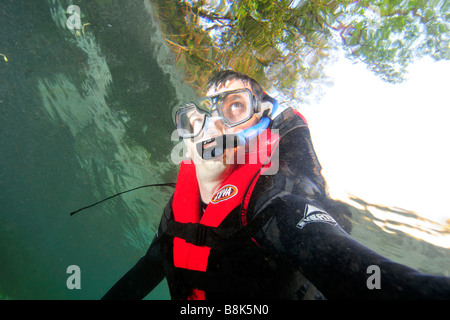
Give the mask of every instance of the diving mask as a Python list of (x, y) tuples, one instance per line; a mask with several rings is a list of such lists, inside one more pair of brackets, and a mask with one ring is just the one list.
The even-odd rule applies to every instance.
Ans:
[(216, 95), (203, 98), (196, 103), (189, 103), (179, 109), (176, 114), (176, 122), (179, 136), (184, 139), (197, 137), (204, 128), (206, 118), (215, 115), (221, 118), (224, 124), (229, 127), (234, 127), (247, 121), (252, 117), (254, 113), (259, 111), (257, 101), (255, 97), (249, 89), (241, 89), (223, 92)]

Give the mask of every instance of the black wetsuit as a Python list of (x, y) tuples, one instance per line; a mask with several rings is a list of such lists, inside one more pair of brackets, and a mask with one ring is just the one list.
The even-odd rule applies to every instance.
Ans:
[[(205, 278), (202, 273), (191, 272), (187, 274), (173, 272), (171, 257), (171, 248), (173, 237), (167, 230), (173, 220), (172, 199), (167, 205), (160, 223), (159, 230), (145, 256), (105, 295), (104, 299), (142, 299), (166, 276), (173, 299), (184, 299), (192, 282), (206, 290), (206, 299), (419, 299), (450, 299), (450, 277), (426, 275), (406, 266), (393, 262), (359, 243), (347, 233), (351, 227), (346, 216), (338, 213), (338, 206), (325, 195), (325, 183), (320, 174), (320, 166), (315, 157), (307, 127), (303, 126), (291, 130), (299, 120), (288, 111), (278, 127), (288, 127), (280, 145), (280, 172), (272, 177), (261, 177), (252, 194), (248, 211), (248, 220), (259, 226), (246, 237), (242, 237), (226, 250), (217, 250), (210, 258), (209, 270), (211, 275)], [(380, 272), (378, 277), (380, 288), (372, 288), (369, 282), (373, 272), (370, 266), (376, 266)], [(238, 213), (229, 215), (223, 223), (224, 227), (239, 226)], [(297, 148), (293, 152), (289, 150), (294, 143)]]

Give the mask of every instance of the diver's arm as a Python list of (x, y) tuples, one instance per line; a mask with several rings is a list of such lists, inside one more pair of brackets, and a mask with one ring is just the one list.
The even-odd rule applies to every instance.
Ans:
[[(276, 214), (265, 228), (265, 235), (278, 250), (283, 251), (307, 278), (329, 299), (450, 299), (450, 278), (446, 277), (426, 275), (406, 266), (392, 261), (364, 246), (349, 235), (324, 212), (320, 212), (310, 207), (309, 216), (305, 217), (305, 206), (309, 201), (298, 196), (291, 195), (281, 198), (279, 203), (270, 206), (269, 210), (275, 210)], [(369, 289), (367, 283), (372, 283), (371, 275), (375, 276), (374, 271), (368, 268), (375, 265), (380, 271), (380, 289)]]
[(105, 300), (117, 299), (130, 300), (138, 300), (142, 299), (156, 287), (163, 279), (165, 275), (161, 261), (160, 248), (161, 235), (166, 231), (167, 226), (167, 222), (170, 217), (172, 198), (166, 206), (163, 213), (157, 234), (155, 236), (145, 256), (140, 259), (135, 266), (124, 275), (106, 294), (102, 299)]
[(133, 268), (126, 273), (105, 295), (101, 300), (141, 300), (149, 293), (163, 280), (164, 276), (163, 268), (161, 264), (159, 239), (156, 235), (153, 241), (145, 256), (142, 257)]

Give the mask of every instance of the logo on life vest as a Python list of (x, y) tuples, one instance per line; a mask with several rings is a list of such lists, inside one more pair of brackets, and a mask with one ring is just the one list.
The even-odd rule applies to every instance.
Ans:
[(238, 192), (238, 190), (236, 186), (232, 185), (225, 185), (216, 192), (213, 196), (211, 200), (211, 203), (217, 203), (222, 201), (227, 200), (235, 196)]

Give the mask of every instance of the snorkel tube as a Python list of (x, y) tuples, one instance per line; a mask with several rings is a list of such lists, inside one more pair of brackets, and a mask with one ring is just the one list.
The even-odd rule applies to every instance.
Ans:
[[(274, 119), (270, 118), (277, 113), (279, 105), (277, 100), (271, 97), (266, 93), (261, 102), (269, 101), (272, 104), (272, 108), (264, 112), (264, 114), (259, 123), (240, 132), (235, 134), (227, 134), (199, 142), (196, 146), (197, 151), (203, 160), (210, 160), (215, 159), (223, 155), (226, 148), (235, 148), (239, 146), (245, 146), (252, 139), (268, 128), (270, 123)], [(212, 146), (204, 147), (207, 145), (216, 142)]]

